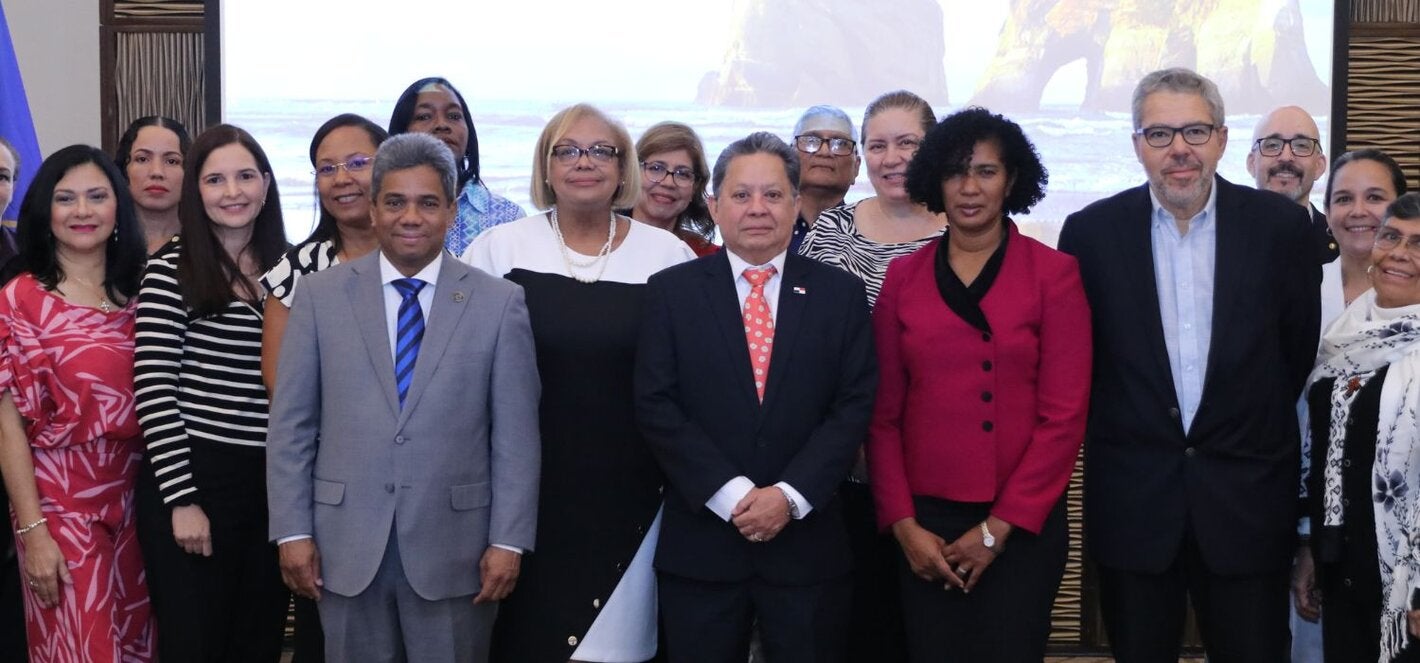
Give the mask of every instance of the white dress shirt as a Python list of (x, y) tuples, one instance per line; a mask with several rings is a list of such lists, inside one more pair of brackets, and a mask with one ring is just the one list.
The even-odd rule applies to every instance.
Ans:
[[(393, 284), (394, 281), (406, 278), (381, 252), (378, 258), (380, 268), (385, 317), (392, 363), (396, 358), (398, 315), (399, 308), (403, 301), (403, 296)], [(435, 287), (442, 267), (442, 251), (437, 257), (412, 277), (426, 283), (417, 296), (426, 325), (434, 300)], [(278, 544), (312, 537), (308, 534), (289, 536), (278, 540)], [(490, 542), (492, 546), (520, 554), (523, 552), (521, 548)]]
[[(741, 311), (753, 287), (743, 275), (745, 269), (773, 266), (776, 272), (764, 283), (763, 295), (772, 319), (777, 317), (777, 306), (787, 252), (781, 252), (767, 263), (762, 265), (751, 265), (726, 247), (726, 252), (735, 284)], [(714, 494), (706, 504), (710, 510), (727, 522), (731, 521), (731, 515), (735, 507), (755, 486), (751, 480), (742, 475), (733, 478)], [(773, 484), (798, 506), (797, 518), (801, 519), (809, 514), (813, 507), (801, 494), (788, 483), (781, 481)]]

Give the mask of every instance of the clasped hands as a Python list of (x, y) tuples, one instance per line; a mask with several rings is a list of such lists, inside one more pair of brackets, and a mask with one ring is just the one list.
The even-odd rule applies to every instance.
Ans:
[(731, 513), (731, 523), (747, 540), (757, 543), (770, 541), (787, 526), (791, 519), (788, 499), (782, 490), (774, 486), (751, 489), (736, 505)]
[(945, 591), (959, 588), (968, 593), (973, 589), (989, 566), (994, 562), (1011, 530), (1011, 525), (992, 516), (987, 522), (997, 541), (996, 551), (986, 547), (980, 527), (971, 527), (961, 536), (950, 543), (918, 524), (915, 518), (906, 518), (893, 524), (891, 530), (901, 546), (914, 574), (926, 582), (943, 582)]

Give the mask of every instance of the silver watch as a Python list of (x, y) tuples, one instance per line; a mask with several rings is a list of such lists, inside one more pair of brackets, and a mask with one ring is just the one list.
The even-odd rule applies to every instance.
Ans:
[(980, 524), (980, 529), (983, 536), (983, 545), (994, 553), (996, 549), (997, 540), (990, 531), (986, 521), (982, 521)]
[(801, 518), (801, 512), (799, 506), (788, 492), (780, 488), (781, 492), (784, 496), (788, 505), (789, 514), (790, 518), (796, 520)]

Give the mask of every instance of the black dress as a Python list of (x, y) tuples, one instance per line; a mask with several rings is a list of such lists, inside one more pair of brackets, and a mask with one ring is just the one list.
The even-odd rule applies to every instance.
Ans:
[[(536, 549), (523, 557), (518, 585), (500, 607), (493, 634), (492, 661), (503, 663), (564, 663), (577, 654), (591, 627), (605, 609), (651, 529), (662, 502), (663, 474), (635, 424), (632, 381), (647, 276), (693, 256), (688, 247), (669, 233), (634, 223), (622, 245), (610, 255), (605, 270), (579, 269), (576, 274), (601, 277), (589, 284), (566, 276), (562, 257), (545, 218), (539, 215), (489, 229), (477, 238), (465, 257), (475, 266), (523, 286), (537, 353), (537, 368), (542, 386), (540, 409), (542, 457)], [(653, 582), (648, 565), (637, 581)], [(654, 604), (641, 606), (654, 614)]]
[[(1323, 479), (1332, 413), (1330, 401), (1335, 378), (1319, 379), (1308, 392), (1308, 405), (1311, 413), (1312, 454), (1308, 511), (1312, 521), (1312, 546), (1323, 603), (1322, 633), (1324, 658), (1328, 663), (1375, 662), (1380, 656), (1380, 620), (1384, 601), (1378, 564), (1378, 546), (1371, 491), (1379, 416), (1380, 395), (1388, 367), (1383, 367), (1362, 385), (1351, 406), (1341, 470), (1343, 523), (1339, 526), (1323, 526)], [(1392, 661), (1399, 663), (1420, 662), (1420, 649), (1412, 635), (1405, 650)]]

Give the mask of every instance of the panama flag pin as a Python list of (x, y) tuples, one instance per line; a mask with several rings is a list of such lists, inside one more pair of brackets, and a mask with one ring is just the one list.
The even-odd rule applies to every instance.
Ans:
[(793, 286), (792, 290), (794, 294), (803, 295), (807, 293), (806, 287), (798, 286)]

